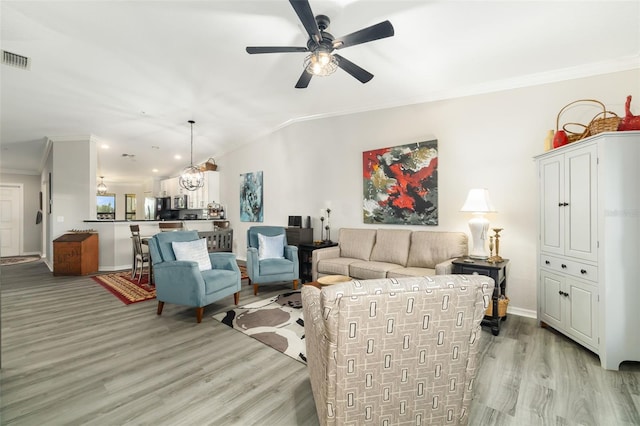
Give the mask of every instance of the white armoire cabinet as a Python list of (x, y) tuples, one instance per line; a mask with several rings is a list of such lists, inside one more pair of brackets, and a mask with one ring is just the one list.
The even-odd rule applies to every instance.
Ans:
[(539, 183), (538, 299), (538, 320), (544, 325), (552, 327), (599, 355), (603, 368), (617, 370), (622, 361), (640, 361), (640, 131), (603, 133), (565, 146), (536, 157)]

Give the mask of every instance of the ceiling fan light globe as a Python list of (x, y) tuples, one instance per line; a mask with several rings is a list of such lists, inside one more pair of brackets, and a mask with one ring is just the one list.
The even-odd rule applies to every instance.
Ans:
[(337, 70), (337, 59), (329, 53), (324, 51), (314, 52), (305, 58), (304, 65), (305, 68), (308, 73), (318, 76), (327, 76), (333, 73)]

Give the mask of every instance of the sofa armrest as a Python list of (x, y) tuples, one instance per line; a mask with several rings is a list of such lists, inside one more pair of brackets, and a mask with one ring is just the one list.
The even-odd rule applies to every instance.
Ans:
[(326, 326), (322, 311), (321, 290), (312, 285), (303, 285), (301, 292), (304, 319), (305, 337), (307, 348), (307, 361), (310, 381), (314, 398), (318, 412), (318, 417), (322, 419), (327, 417), (327, 391), (329, 386), (334, 386), (334, 383), (328, 383), (327, 372), (327, 363), (329, 362), (328, 349), (328, 343), (326, 333)]
[(440, 263), (439, 263), (435, 265), (435, 274), (438, 275), (449, 275), (453, 273), (453, 267), (452, 262), (457, 258), (452, 258)]
[(312, 253), (312, 280), (316, 281), (318, 277), (317, 266), (318, 262), (323, 259), (336, 258), (340, 257), (340, 246), (335, 246), (314, 250)]
[(239, 272), (235, 254), (226, 252), (217, 252), (213, 253), (209, 253), (209, 257), (212, 265), (212, 269), (218, 269), (231, 270)]
[(157, 297), (158, 301), (195, 306), (198, 302), (204, 298), (204, 280), (198, 267), (198, 263), (194, 261), (167, 261), (154, 265), (153, 272)]
[(247, 257), (246, 262), (247, 272), (249, 276), (252, 280), (259, 274), (258, 255), (258, 249), (254, 247), (247, 247)]

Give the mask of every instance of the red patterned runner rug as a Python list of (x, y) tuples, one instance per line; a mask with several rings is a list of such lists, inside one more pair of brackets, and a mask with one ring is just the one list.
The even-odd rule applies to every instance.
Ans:
[(155, 299), (156, 295), (156, 291), (154, 286), (148, 284), (147, 276), (143, 274), (142, 280), (138, 284), (137, 279), (131, 279), (131, 271), (108, 274), (91, 277), (99, 284), (113, 294), (125, 304), (130, 304)]

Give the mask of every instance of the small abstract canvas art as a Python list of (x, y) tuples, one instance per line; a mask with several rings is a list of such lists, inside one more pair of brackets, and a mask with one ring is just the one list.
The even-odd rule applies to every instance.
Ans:
[(261, 171), (242, 174), (240, 176), (240, 220), (243, 222), (263, 222), (263, 172)]
[(438, 225), (437, 164), (438, 160), (437, 140), (432, 140), (363, 152), (363, 223), (374, 224)]

